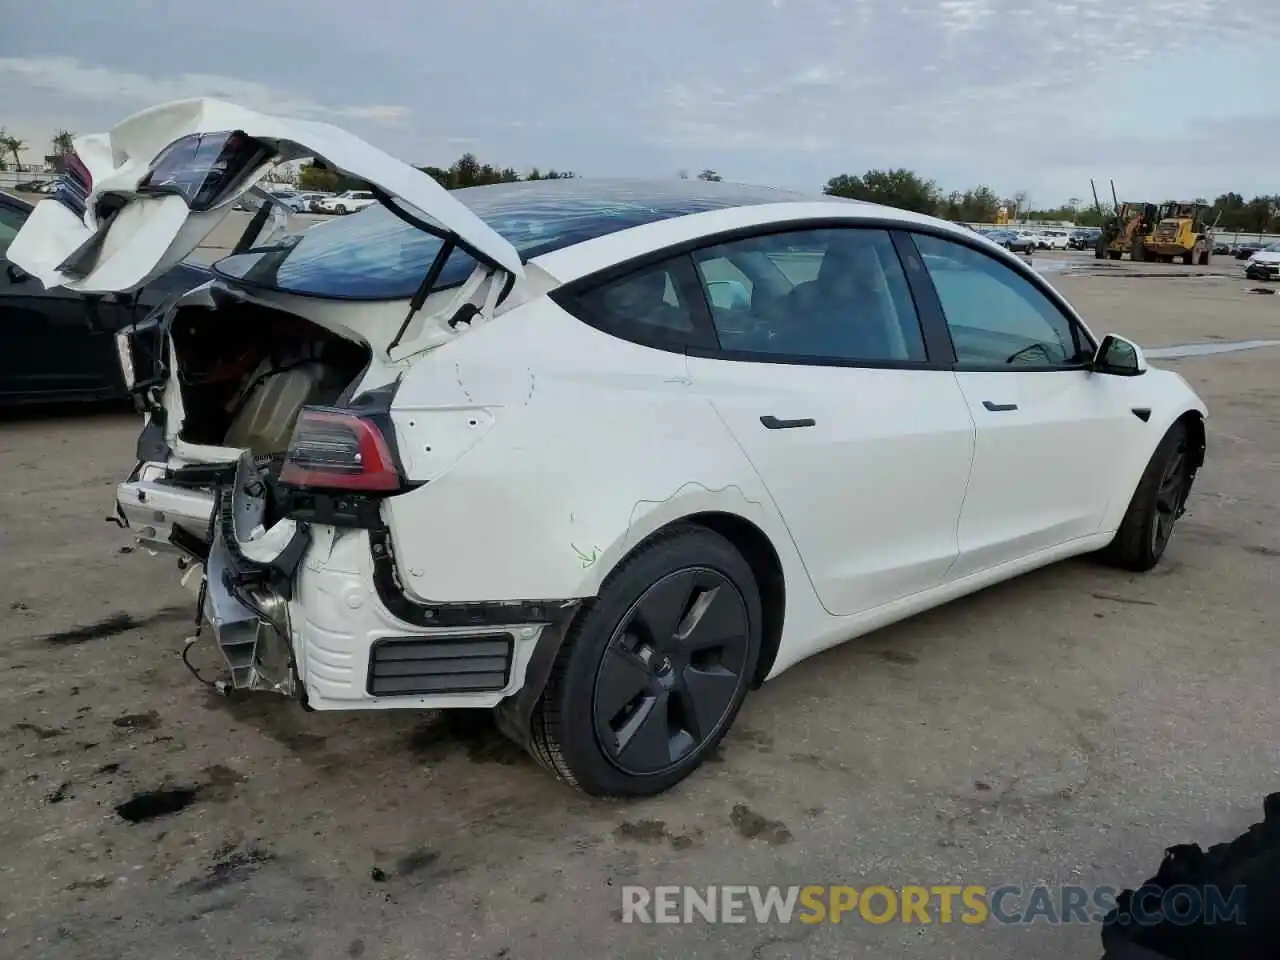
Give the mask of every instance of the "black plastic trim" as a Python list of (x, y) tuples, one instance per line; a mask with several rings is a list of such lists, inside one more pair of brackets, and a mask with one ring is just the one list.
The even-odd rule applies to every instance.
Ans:
[(136, 459), (141, 462), (160, 463), (167, 463), (171, 455), (172, 451), (165, 438), (163, 414), (161, 410), (159, 417), (154, 412), (139, 434), (136, 445)]
[[(220, 486), (215, 496), (215, 512), (218, 522), (218, 533), (226, 546), (229, 577), (234, 588), (255, 584), (266, 584), (287, 600), (292, 599), (294, 575), (310, 543), (310, 527), (304, 523), (298, 523), (294, 536), (270, 563), (260, 563), (245, 556), (240, 548), (235, 534), (233, 505), (235, 492), (228, 486)], [(257, 609), (251, 600), (237, 591), (238, 598), (249, 607)]]
[(369, 532), (374, 584), (380, 600), (391, 614), (409, 624), (426, 627), (453, 627), (525, 624), (565, 624), (572, 618), (581, 601), (574, 599), (455, 603), (422, 602), (409, 598), (404, 591), (395, 564), (389, 531), (383, 525)]
[(940, 302), (919, 252), (910, 238), (902, 229), (890, 231), (890, 235), (903, 268), (922, 331), (930, 367), (937, 369), (951, 369), (955, 363), (956, 355)]
[(1016, 411), (1019, 405), (1015, 403), (999, 403), (988, 400), (984, 400), (983, 405), (986, 410), (993, 412), (1001, 412)]
[[(515, 638), (510, 632), (488, 632), (470, 635), (407, 637), (389, 637), (376, 640), (370, 647), (366, 678), (366, 692), (374, 697), (422, 696), (427, 695), (492, 693), (503, 689), (509, 684), (514, 656)], [(406, 652), (410, 646), (426, 651), (432, 648), (452, 655), (439, 658), (436, 662), (441, 664), (446, 660), (463, 663), (469, 660), (477, 662), (501, 657), (501, 670), (467, 671), (430, 670), (431, 658), (421, 662), (411, 658), (388, 658), (385, 654), (398, 648)], [(420, 686), (407, 686), (402, 689), (387, 689), (390, 676), (377, 677), (378, 667), (396, 663), (410, 663), (423, 662), (422, 671), (404, 674), (406, 681), (420, 681)], [(478, 674), (492, 675), (491, 681), (479, 684), (448, 683), (446, 678), (474, 676)], [(436, 683), (425, 682), (428, 678), (436, 678)]]
[(772, 415), (764, 415), (759, 418), (762, 425), (769, 430), (804, 428), (816, 426), (816, 420), (812, 418), (780, 419)]
[(1135, 407), (1130, 409), (1134, 415), (1144, 423), (1149, 422), (1152, 414), (1152, 409), (1145, 407)]

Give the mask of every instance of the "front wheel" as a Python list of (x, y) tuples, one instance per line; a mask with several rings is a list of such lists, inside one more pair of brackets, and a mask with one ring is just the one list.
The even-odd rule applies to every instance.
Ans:
[(1154, 452), (1141, 478), (1114, 539), (1101, 553), (1102, 559), (1115, 566), (1137, 572), (1149, 571), (1159, 562), (1171, 538), (1176, 521), (1181, 515), (1194, 478), (1190, 440), (1186, 426), (1180, 422), (1171, 427)]
[(342, 204), (338, 204), (335, 208), (335, 212), (339, 215), (345, 215), (347, 212), (347, 208)]
[(760, 594), (749, 566), (732, 544), (716, 533), (697, 526), (677, 526), (657, 536), (629, 558), (606, 580), (594, 605), (581, 615), (567, 635), (531, 720), (530, 753), (555, 776), (591, 795), (641, 796), (663, 792), (693, 772), (720, 741), (738, 713), (756, 668), (762, 639)]

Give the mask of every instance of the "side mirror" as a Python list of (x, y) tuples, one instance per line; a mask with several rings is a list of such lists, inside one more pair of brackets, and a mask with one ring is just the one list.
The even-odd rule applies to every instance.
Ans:
[(1137, 344), (1120, 336), (1109, 334), (1102, 339), (1095, 355), (1092, 365), (1093, 372), (1121, 376), (1137, 376), (1146, 372), (1148, 367), (1143, 351)]
[(16, 284), (24, 282), (30, 278), (30, 274), (25, 271), (16, 265), (11, 263), (6, 263), (6, 271), (9, 281)]

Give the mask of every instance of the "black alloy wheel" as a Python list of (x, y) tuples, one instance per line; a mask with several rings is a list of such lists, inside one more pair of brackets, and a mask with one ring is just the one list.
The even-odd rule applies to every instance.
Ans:
[(649, 587), (633, 605), (611, 636), (596, 676), (593, 704), (596, 736), (605, 755), (621, 772), (633, 776), (650, 776), (668, 771), (718, 733), (734, 706), (744, 682), (751, 650), (749, 617), (745, 601), (733, 583), (716, 569), (694, 567), (676, 571)]
[(756, 574), (732, 541), (701, 525), (681, 523), (654, 534), (619, 563), (600, 586), (596, 599), (581, 611), (566, 634), (530, 720), (528, 739), (522, 741), (535, 760), (564, 782), (591, 795), (642, 796), (663, 793), (697, 769), (729, 730), (756, 676), (763, 643), (764, 614)]
[(1188, 490), (1188, 448), (1187, 437), (1183, 432), (1172, 454), (1166, 462), (1156, 491), (1154, 521), (1152, 525), (1152, 553), (1162, 555), (1172, 535), (1175, 524), (1182, 511)]

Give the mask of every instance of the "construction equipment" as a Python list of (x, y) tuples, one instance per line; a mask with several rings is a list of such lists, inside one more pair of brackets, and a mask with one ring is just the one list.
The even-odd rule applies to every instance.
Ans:
[(1095, 247), (1095, 258), (1118, 260), (1127, 252), (1132, 260), (1139, 261), (1147, 259), (1147, 240), (1155, 228), (1159, 210), (1155, 204), (1143, 202), (1118, 202), (1113, 181), (1111, 181), (1113, 200), (1112, 214), (1105, 215), (1097, 198), (1096, 187), (1091, 180), (1096, 209), (1103, 219), (1102, 232)]
[(1181, 258), (1184, 264), (1208, 265), (1212, 249), (1212, 227), (1207, 227), (1207, 218), (1211, 208), (1208, 204), (1199, 202), (1172, 201), (1162, 204), (1159, 208), (1154, 229), (1145, 239), (1146, 253), (1149, 259), (1170, 263), (1176, 258)]

